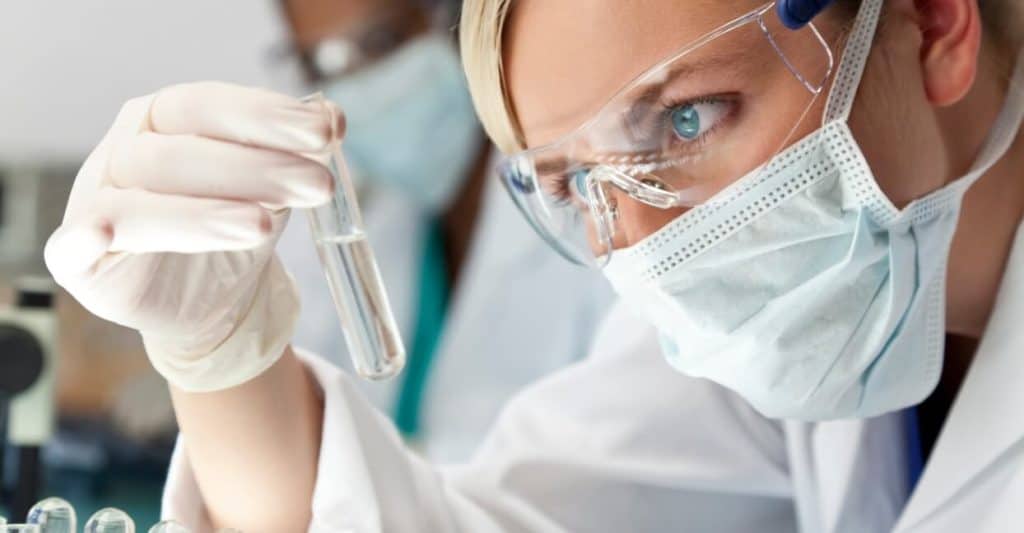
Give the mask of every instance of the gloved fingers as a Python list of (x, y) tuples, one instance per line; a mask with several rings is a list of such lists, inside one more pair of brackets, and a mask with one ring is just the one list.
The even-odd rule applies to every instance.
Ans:
[(336, 119), (339, 124), (331, 124), (332, 116), (319, 102), (304, 103), (294, 98), (262, 89), (243, 87), (220, 82), (200, 82), (169, 87), (157, 92), (149, 111), (149, 127), (157, 133), (198, 135), (236, 143), (293, 152), (318, 152), (326, 147), (332, 133), (341, 134), (341, 119)]
[(254, 203), (160, 194), (142, 190), (106, 187), (98, 191), (88, 216), (65, 222), (49, 239), (44, 250), (47, 266), (61, 285), (68, 286), (62, 281), (89, 271), (107, 254), (120, 252), (135, 254), (170, 252), (175, 253), (195, 253), (252, 249), (268, 242), (282, 223), (286, 211), (273, 212)]
[(255, 203), (238, 201), (163, 194), (137, 189), (122, 189), (108, 187), (101, 190), (97, 204), (109, 207), (99, 210), (109, 222), (112, 233), (109, 251), (137, 254), (162, 252), (193, 253), (248, 250), (259, 246), (270, 240), (275, 229), (274, 217), (270, 210)]
[(191, 135), (167, 135), (145, 132), (124, 140), (111, 153), (107, 171), (109, 182), (117, 187), (143, 189), (157, 193), (258, 202), (270, 207), (312, 207), (329, 201), (333, 188), (332, 176), (324, 166), (310, 159), (287, 152), (259, 148)]

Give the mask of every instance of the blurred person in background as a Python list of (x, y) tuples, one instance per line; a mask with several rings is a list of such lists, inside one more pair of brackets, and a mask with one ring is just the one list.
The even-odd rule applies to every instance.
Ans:
[[(478, 124), (458, 57), (453, 28), (459, 2), (419, 0), (282, 0), (279, 5), (293, 35), (292, 57), (297, 61), (311, 90), (319, 90), (345, 110), (347, 126), (342, 148), (360, 194), (366, 226), (409, 355), (405, 371), (392, 381), (359, 383), (378, 407), (392, 415), (400, 431), (431, 459), (443, 461), (466, 460), (510, 396), (535, 379), (583, 357), (610, 294), (599, 274), (566, 263), (537, 238), (496, 181), (485, 179), (492, 168), (492, 147)], [(278, 244), (277, 251), (299, 286), (302, 306), (294, 343), (352, 368), (304, 215), (296, 213)], [(557, 291), (559, 298), (545, 297)]]

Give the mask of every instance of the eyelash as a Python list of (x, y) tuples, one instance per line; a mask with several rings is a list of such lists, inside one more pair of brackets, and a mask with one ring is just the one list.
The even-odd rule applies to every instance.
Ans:
[(558, 206), (564, 206), (570, 204), (577, 193), (571, 190), (570, 187), (575, 187), (576, 173), (586, 167), (580, 167), (575, 169), (557, 174), (554, 180), (553, 187), (555, 190), (551, 192)]
[[(668, 150), (673, 153), (676, 147), (683, 146), (693, 154), (698, 153), (706, 144), (709, 138), (714, 134), (727, 122), (734, 118), (737, 113), (738, 102), (736, 98), (725, 95), (711, 95), (688, 99), (667, 100), (659, 104), (660, 108), (655, 119), (656, 125), (651, 128), (651, 137), (662, 136), (666, 132), (670, 132)], [(671, 114), (677, 109), (687, 106), (697, 106), (704, 104), (725, 104), (729, 106), (710, 128), (700, 134), (697, 138), (690, 140), (681, 139), (673, 130)], [(575, 173), (586, 167), (581, 166), (571, 170), (558, 174), (553, 185), (553, 195), (559, 205), (566, 205), (571, 202), (576, 193), (569, 188), (575, 186)], [(650, 165), (657, 166), (666, 164), (667, 158), (658, 157), (643, 165)], [(636, 168), (637, 164), (623, 164)], [(680, 159), (672, 156), (673, 161)]]
[(710, 95), (689, 99), (669, 100), (662, 102), (658, 120), (661, 126), (655, 130), (673, 131), (671, 114), (677, 109), (688, 106), (697, 106), (707, 104), (723, 104), (730, 107), (714, 123), (707, 131), (702, 132), (700, 136), (692, 140), (684, 140), (673, 134), (669, 136), (671, 145), (684, 145), (689, 149), (699, 151), (705, 144), (708, 138), (715, 133), (727, 121), (734, 117), (736, 112), (737, 102), (735, 98), (724, 95)]

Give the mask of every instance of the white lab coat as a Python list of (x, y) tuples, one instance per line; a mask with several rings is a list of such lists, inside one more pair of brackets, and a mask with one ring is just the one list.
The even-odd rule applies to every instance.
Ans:
[[(902, 533), (1006, 533), (1024, 529), (1024, 293), (1024, 232), (1020, 231), (988, 329), (915, 493), (907, 501), (905, 435), (901, 413), (870, 419), (813, 423), (773, 421), (761, 416), (735, 394), (708, 381), (682, 376), (661, 360), (651, 330), (619, 307), (607, 318), (590, 357), (533, 385), (510, 402), (476, 457), (465, 466), (438, 468), (408, 453), (385, 417), (374, 411), (345, 376), (313, 355), (303, 356), (325, 393), (325, 413), (319, 469), (309, 530), (317, 532), (665, 532), (669, 531), (851, 533), (894, 531)], [(174, 456), (165, 499), (164, 514), (202, 528), (206, 517), (186, 456), (180, 451)]]
[[(431, 366), (421, 402), (421, 429), (416, 446), (432, 461), (463, 462), (476, 449), (508, 399), (527, 384), (586, 355), (597, 328), (612, 299), (610, 287), (600, 273), (570, 265), (547, 246), (528, 225), (496, 179), (486, 177), (477, 225), (470, 243), (458, 284), (449, 300), (448, 317)], [(422, 252), (428, 217), (402, 194), (374, 188), (365, 202), (364, 221), (407, 350), (412, 348)], [(276, 251), (297, 282), (303, 307), (293, 342), (299, 347), (314, 352), (350, 371), (352, 367), (304, 213), (294, 213)], [(402, 382), (401, 377), (385, 382), (357, 381), (357, 385), (379, 409), (392, 413)]]

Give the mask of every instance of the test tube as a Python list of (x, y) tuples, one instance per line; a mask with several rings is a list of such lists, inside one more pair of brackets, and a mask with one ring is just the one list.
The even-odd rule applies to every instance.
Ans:
[(329, 143), (321, 159), (327, 166), (334, 180), (334, 193), (331, 201), (308, 212), (311, 231), (341, 325), (344, 338), (357, 374), (369, 380), (381, 380), (396, 376), (405, 365), (405, 349), (392, 312), (373, 252), (367, 239), (355, 192), (341, 150), (341, 142), (335, 130), (337, 122), (333, 107), (327, 105), (322, 95), (318, 93), (307, 97), (305, 101), (319, 101), (331, 118), (332, 129)]

